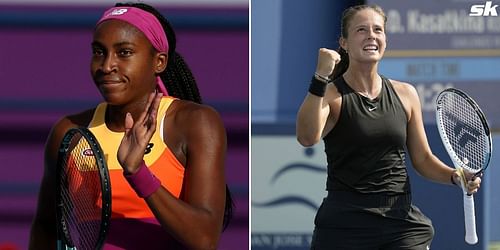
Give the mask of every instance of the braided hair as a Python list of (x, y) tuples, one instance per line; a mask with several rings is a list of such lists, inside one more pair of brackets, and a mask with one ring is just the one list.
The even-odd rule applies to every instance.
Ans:
[[(380, 6), (376, 5), (357, 5), (348, 8), (343, 12), (341, 22), (341, 37), (346, 38), (348, 37), (348, 27), (354, 15), (360, 11), (366, 9), (370, 9), (374, 11), (383, 17), (384, 21), (384, 27), (386, 24), (387, 18), (383, 10)], [(345, 73), (349, 66), (349, 57), (347, 51), (340, 46), (337, 50), (341, 57), (340, 62), (335, 66), (334, 70), (329, 78), (334, 80)]]
[[(179, 99), (192, 101), (201, 104), (202, 102), (198, 87), (191, 71), (181, 55), (175, 51), (176, 47), (176, 38), (175, 33), (171, 25), (161, 13), (153, 7), (144, 3), (117, 3), (114, 7), (133, 7), (141, 9), (154, 15), (160, 22), (166, 34), (169, 45), (167, 68), (159, 74), (169, 94), (170, 95)], [(226, 196), (223, 224), (223, 230), (227, 228), (232, 217), (234, 205), (230, 191), (226, 184)]]

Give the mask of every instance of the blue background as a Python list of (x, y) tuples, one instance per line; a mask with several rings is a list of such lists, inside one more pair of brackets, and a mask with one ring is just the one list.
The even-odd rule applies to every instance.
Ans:
[[(338, 48), (338, 42), (341, 12), (346, 6), (355, 4), (355, 1), (261, 0), (253, 0), (251, 8), (251, 111), (252, 135), (294, 135), (296, 114), (306, 93), (310, 78), (314, 72), (319, 47)], [(494, 151), (492, 162), (484, 177), (482, 188), (475, 198), (479, 243), (470, 247), (464, 241), (464, 233), (462, 192), (455, 187), (433, 183), (421, 177), (409, 166), (414, 202), (433, 222), (436, 234), (431, 249), (487, 249), (488, 241), (500, 241), (499, 218), (492, 212), (500, 208), (500, 199), (493, 194), (500, 188), (499, 184), (490, 180), (498, 179), (500, 172), (497, 165), (500, 161), (498, 153)], [(449, 85), (464, 88), (481, 106), (490, 120), (494, 131), (500, 127), (496, 96), (498, 92), (500, 76), (498, 57), (456, 57), (443, 58), (431, 57), (423, 58), (417, 55), (413, 57), (386, 57), (381, 63), (379, 68), (380, 72), (390, 78), (406, 81), (435, 91), (428, 96), (422, 96), (431, 104), (440, 87)], [(438, 74), (409, 77), (406, 66), (413, 63), (421, 63), (426, 65), (456, 63), (461, 71), (454, 75)], [(433, 120), (433, 112), (424, 110), (425, 119), (425, 127), (430, 145), (435, 155), (448, 164), (452, 164), (443, 147)], [(431, 36), (425, 35), (429, 48), (421, 44), (410, 44), (406, 39), (404, 44), (394, 44), (389, 33), (390, 46), (400, 49), (432, 49), (435, 44)], [(435, 7), (445, 8), (450, 1), (438, 1), (426, 1), (412, 2), (412, 8), (417, 8), (431, 4)], [(439, 49), (448, 49), (446, 42), (440, 43)], [(463, 7), (466, 11), (470, 4), (462, 2)], [(493, 150), (500, 139), (495, 137)], [(252, 185), (259, 185), (258, 181), (252, 179)], [(456, 0), (452, 6), (461, 5)], [(386, 5), (382, 8), (389, 8), (391, 2)], [(449, 39), (449, 35), (441, 36)], [(251, 157), (267, 157), (257, 155)], [(500, 48), (487, 48), (499, 50)]]

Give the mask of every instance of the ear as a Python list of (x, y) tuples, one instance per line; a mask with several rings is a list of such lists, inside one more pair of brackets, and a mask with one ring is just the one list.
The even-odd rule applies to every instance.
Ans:
[(156, 54), (155, 59), (155, 69), (154, 67), (155, 73), (157, 73), (158, 74), (162, 72), (166, 69), (167, 65), (168, 57), (167, 53), (161, 52), (160, 52)]
[(347, 44), (347, 42), (345, 38), (344, 37), (340, 37), (339, 40), (339, 45), (346, 51), (348, 51)]

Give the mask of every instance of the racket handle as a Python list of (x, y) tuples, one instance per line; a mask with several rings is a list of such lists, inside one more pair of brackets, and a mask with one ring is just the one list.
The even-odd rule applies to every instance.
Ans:
[(464, 205), (465, 227), (465, 240), (468, 244), (472, 245), (477, 243), (478, 241), (476, 230), (475, 214), (474, 201), (473, 195), (469, 195), (465, 193), (464, 194)]
[(57, 250), (76, 250), (76, 248), (74, 247), (69, 247), (65, 245), (67, 244), (64, 244), (61, 240), (57, 240)]

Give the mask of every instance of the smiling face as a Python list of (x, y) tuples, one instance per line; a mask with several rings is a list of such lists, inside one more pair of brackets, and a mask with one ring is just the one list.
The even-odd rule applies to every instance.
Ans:
[(340, 45), (348, 52), (350, 61), (353, 62), (355, 61), (363, 63), (373, 63), (381, 60), (385, 51), (386, 46), (385, 23), (384, 17), (381, 14), (370, 8), (366, 8), (356, 12), (348, 21), (346, 25), (347, 29), (343, 37), (340, 38)]
[(96, 85), (104, 98), (109, 104), (120, 105), (136, 100), (142, 100), (149, 93), (153, 92), (156, 87), (156, 73), (161, 72), (165, 68), (166, 64), (165, 56), (155, 51), (147, 38), (138, 30), (133, 26), (123, 21), (117, 20), (108, 20), (98, 25), (95, 30), (92, 45), (93, 56), (91, 62), (91, 75)]

